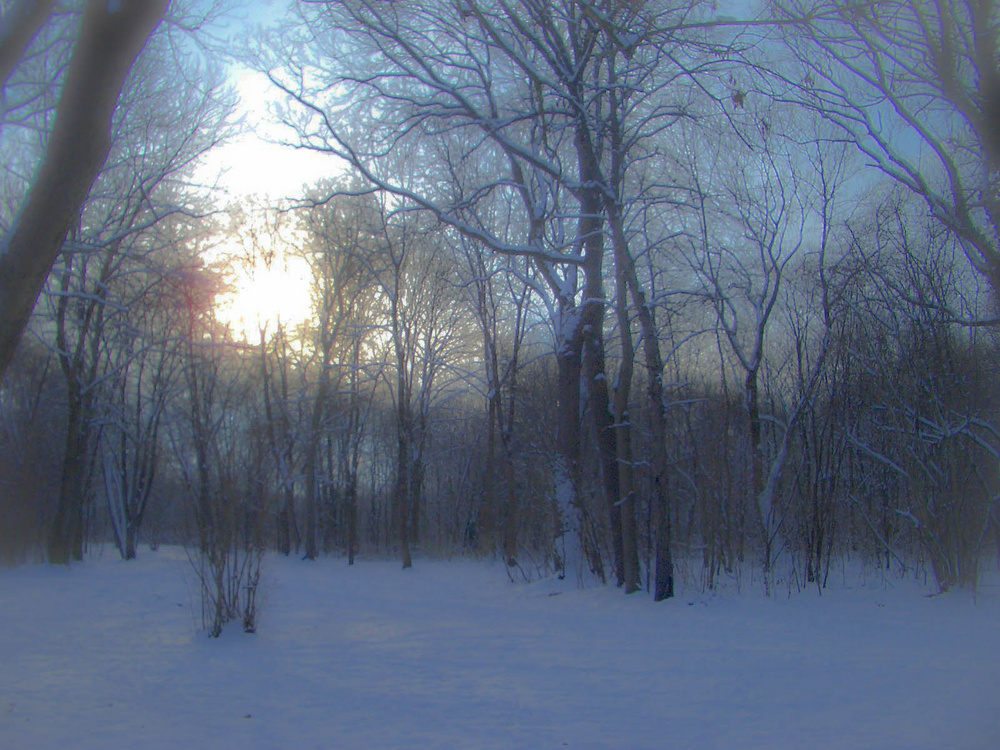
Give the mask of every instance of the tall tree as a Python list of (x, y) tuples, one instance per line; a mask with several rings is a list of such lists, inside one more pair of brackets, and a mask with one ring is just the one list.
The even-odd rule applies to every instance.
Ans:
[(174, 333), (177, 329), (177, 311), (184, 307), (161, 276), (151, 283), (138, 274), (130, 279), (137, 287), (131, 300), (118, 302), (130, 310), (127, 320), (119, 319), (105, 330), (106, 345), (104, 356), (111, 360), (104, 368), (107, 374), (95, 420), (99, 426), (99, 461), (112, 529), (121, 557), (127, 560), (136, 558), (138, 536), (147, 511), (161, 462), (161, 433), (169, 400), (175, 396), (180, 366), (179, 349)]
[(169, 48), (151, 49), (138, 63), (121, 96), (115, 120), (109, 160), (84, 203), (70, 240), (64, 243), (48, 291), (55, 323), (55, 344), (66, 383), (69, 406), (62, 488), (48, 547), (50, 560), (64, 562), (81, 557), (83, 512), (95, 446), (94, 418), (99, 395), (97, 385), (108, 375), (106, 367), (127, 367), (129, 363), (107, 349), (114, 344), (109, 332), (129, 317), (133, 303), (138, 312), (143, 294), (154, 290), (172, 264), (156, 257), (161, 252), (171, 253), (203, 229), (197, 220), (182, 219), (193, 199), (178, 186), (179, 177), (189, 170), (192, 163), (223, 137), (230, 105), (217, 76), (208, 76), (196, 86), (180, 88), (161, 64)]
[[(321, 450), (332, 429), (345, 380), (356, 400), (359, 396), (358, 367), (360, 341), (374, 324), (367, 321), (379, 308), (372, 259), (383, 240), (382, 215), (371, 196), (343, 196), (317, 201), (316, 205), (300, 214), (300, 223), (304, 236), (303, 251), (311, 268), (314, 315), (308, 330), (315, 382), (309, 414), (309, 427), (304, 439), (304, 473), (306, 497), (305, 520), (305, 555), (311, 559), (318, 555), (318, 536), (320, 479), (330, 487), (336, 478), (323, 473)], [(359, 403), (354, 400), (348, 421), (360, 419)], [(354, 466), (354, 473), (348, 471), (348, 482), (356, 483), (356, 460), (349, 460), (347, 466)]]
[[(300, 144), (344, 157), (373, 184), (430, 213), (473, 241), (482, 242), (494, 252), (531, 258), (550, 289), (560, 375), (560, 450), (554, 462), (555, 493), (563, 516), (571, 517), (583, 511), (578, 490), (581, 398), (587, 396), (598, 442), (605, 510), (612, 526), (616, 578), (624, 579), (614, 428), (612, 424), (603, 339), (606, 307), (604, 286), (606, 161), (610, 159), (604, 115), (612, 86), (635, 87), (642, 75), (619, 76), (609, 58), (638, 59), (640, 50), (648, 51), (646, 73), (670, 57), (654, 53), (661, 44), (675, 44), (693, 6), (683, 4), (669, 8), (565, 2), (469, 2), (458, 8), (431, 3), (408, 3), (405, 7), (363, 0), (336, 6), (299, 3), (301, 18), (312, 44), (310, 58), (285, 67), (276, 57), (264, 63), (273, 82), (293, 100), (296, 113), (286, 118)], [(377, 168), (382, 155), (406, 149), (435, 157), (420, 180), (408, 186)], [(518, 235), (492, 222), (489, 207), (503, 198), (519, 207)], [(338, 109), (313, 82), (350, 83), (356, 107)], [(642, 119), (645, 135), (663, 127), (675, 109), (650, 107)], [(378, 118), (349, 123), (344, 118), (378, 111)], [(351, 37), (328, 36), (336, 28), (350, 30)], [(332, 77), (324, 56), (337, 58)], [(684, 64), (677, 64), (678, 76), (691, 73)], [(355, 51), (341, 55), (345, 43)], [(295, 37), (280, 40), (283, 48)]]
[[(484, 551), (500, 550), (508, 567), (517, 565), (517, 519), (519, 501), (516, 477), (516, 437), (515, 433), (520, 371), (522, 367), (522, 353), (528, 328), (534, 275), (529, 262), (522, 259), (499, 257), (484, 249), (481, 244), (464, 241), (463, 246), (467, 270), (463, 269), (463, 284), (480, 328), (487, 414), (487, 437), (483, 494), (476, 518), (476, 537)], [(497, 495), (500, 486), (506, 490), (502, 504)]]
[(0, 241), (0, 377), (5, 372), (50, 270), (111, 148), (112, 120), (120, 92), (136, 58), (166, 12), (170, 0), (125, 0), (113, 4), (103, 0), (88, 1), (42, 162), (16, 221)]

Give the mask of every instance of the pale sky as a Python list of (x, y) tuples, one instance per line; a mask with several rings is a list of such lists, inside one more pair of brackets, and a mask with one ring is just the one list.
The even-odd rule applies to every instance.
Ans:
[(343, 170), (343, 163), (335, 157), (328, 157), (311, 151), (279, 145), (280, 133), (270, 122), (268, 103), (271, 96), (269, 83), (262, 74), (243, 68), (232, 71), (233, 80), (240, 97), (240, 112), (245, 117), (249, 132), (218, 148), (207, 156), (199, 173), (200, 180), (209, 183), (216, 181), (234, 197), (248, 194), (261, 196), (272, 201), (300, 195), (303, 186), (337, 174)]

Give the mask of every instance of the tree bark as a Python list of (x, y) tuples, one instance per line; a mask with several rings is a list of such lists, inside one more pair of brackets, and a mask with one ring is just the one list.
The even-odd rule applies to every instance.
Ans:
[(50, 18), (55, 0), (22, 0), (5, 12), (6, 17), (0, 24), (0, 87), (4, 86), (33, 39)]
[[(617, 437), (610, 409), (611, 404), (606, 372), (603, 332), (604, 316), (603, 289), (600, 297), (591, 297), (589, 293), (584, 303), (585, 308), (581, 316), (584, 328), (584, 369), (593, 425), (597, 442), (603, 497), (608, 512), (613, 550), (613, 567), (617, 584), (621, 586), (625, 582), (620, 495), (620, 476), (618, 461)], [(595, 552), (591, 557), (591, 565), (603, 580), (603, 571)], [(595, 294), (600, 282), (592, 284), (588, 282), (587, 289)]]
[(80, 397), (71, 394), (63, 460), (59, 488), (59, 498), (56, 513), (47, 541), (47, 558), (50, 563), (67, 565), (72, 561), (82, 559), (83, 511), (85, 496), (84, 489), (89, 437), (83, 414), (85, 410), (80, 401)]
[(37, 176), (18, 215), (0, 247), (0, 378), (5, 372), (29, 320), (39, 294), (66, 237), (107, 157), (111, 142), (111, 122), (122, 86), (139, 52), (166, 12), (170, 0), (123, 0), (116, 4), (101, 0), (88, 1), (79, 36), (67, 73), (51, 134)]
[(305, 559), (314, 560), (318, 555), (317, 527), (318, 517), (317, 478), (319, 471), (319, 456), (321, 437), (324, 422), (329, 386), (329, 377), (327, 371), (329, 354), (325, 353), (322, 364), (322, 370), (310, 421), (307, 449), (304, 468), (306, 485), (305, 510)]
[(633, 260), (628, 249), (620, 207), (614, 200), (607, 200), (607, 208), (618, 269), (631, 293), (632, 301), (640, 328), (648, 380), (647, 396), (654, 423), (651, 460), (653, 475), (653, 496), (650, 501), (655, 509), (657, 532), (655, 546), (655, 577), (654, 600), (660, 601), (674, 596), (674, 576), (672, 554), (672, 519), (666, 484), (666, 450), (667, 424), (663, 392), (663, 363), (655, 323), (649, 304), (639, 283)]
[(580, 388), (582, 369), (582, 338), (578, 313), (571, 298), (565, 297), (560, 300), (557, 340), (557, 359), (558, 371), (557, 394), (558, 409), (557, 446), (554, 464), (555, 504), (555, 546), (556, 568), (560, 577), (566, 577), (567, 570), (582, 564), (582, 515), (579, 496), (580, 476)]
[[(410, 475), (411, 463), (409, 459), (410, 442), (406, 435), (405, 428), (401, 426), (397, 438), (397, 477), (394, 498), (394, 507), (393, 514), (399, 536), (403, 569), (411, 568), (412, 564), (409, 533), (409, 507), (412, 479)], [(405, 414), (400, 414), (400, 419), (408, 423)]]
[(622, 580), (626, 594), (633, 593), (639, 589), (639, 568), (635, 504), (634, 461), (632, 447), (632, 427), (629, 405), (633, 375), (635, 354), (628, 311), (626, 274), (619, 264), (617, 271), (617, 292), (616, 309), (622, 353), (622, 360), (613, 395), (613, 414), (619, 470), (620, 504), (623, 561)]
[(516, 566), (517, 562), (518, 499), (513, 452), (510, 436), (508, 435), (503, 439), (504, 451), (504, 475), (506, 486), (506, 492), (503, 539), (503, 554), (506, 564), (510, 567)]
[[(498, 383), (494, 374), (490, 372), (488, 378), (489, 395), (487, 399), (487, 433), (485, 463), (483, 471), (483, 482), (482, 501), (475, 529), (478, 548), (485, 553), (492, 553), (496, 546), (496, 520), (497, 516), (496, 481), (496, 434), (498, 430), (500, 408), (499, 403)], [(488, 342), (484, 347), (486, 356), (490, 357), (490, 348)], [(489, 366), (495, 367), (495, 362)]]
[[(608, 511), (612, 540), (614, 571), (618, 585), (623, 585), (625, 578), (622, 535), (618, 457), (606, 371), (603, 330), (604, 326), (606, 298), (603, 285), (604, 237), (604, 205), (598, 186), (603, 183), (599, 162), (586, 121), (581, 116), (576, 125), (576, 146), (581, 181), (588, 186), (580, 191), (579, 239), (584, 249), (584, 297), (581, 307), (581, 324), (584, 346), (584, 367), (593, 423), (596, 434), (602, 482), (602, 494)], [(595, 571), (602, 577), (604, 571)]]

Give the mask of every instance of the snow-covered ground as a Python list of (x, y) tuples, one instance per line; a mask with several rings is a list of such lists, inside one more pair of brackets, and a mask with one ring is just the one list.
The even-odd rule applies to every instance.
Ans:
[(164, 549), (125, 564), (109, 554), (69, 568), (37, 566), (0, 570), (0, 749), (263, 748), (457, 748), (934, 748), (1000, 748), (1000, 579), (991, 573), (976, 600), (965, 592), (931, 597), (913, 580), (839, 577), (821, 597), (813, 590), (769, 600), (754, 589), (711, 597), (692, 592), (662, 604), (607, 588), (578, 589), (563, 581), (511, 585), (502, 567), (479, 563), (421, 561), (404, 573), (395, 562), (363, 561), (351, 568), (337, 558), (313, 563), (269, 557), (265, 560), (263, 611), (256, 636), (229, 629), (216, 641), (199, 632), (195, 580), (183, 551)]

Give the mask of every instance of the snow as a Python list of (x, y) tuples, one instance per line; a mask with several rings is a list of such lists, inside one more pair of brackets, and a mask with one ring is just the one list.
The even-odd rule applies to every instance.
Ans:
[(608, 588), (579, 589), (570, 580), (512, 584), (501, 565), (419, 560), (407, 572), (391, 561), (363, 561), (350, 568), (340, 558), (310, 562), (274, 557), (265, 559), (262, 614), (256, 636), (229, 629), (215, 641), (198, 632), (195, 579), (183, 550), (165, 548), (128, 563), (115, 559), (113, 550), (71, 568), (32, 566), (0, 570), (0, 747), (5, 748), (512, 748), (1000, 748), (1000, 577), (990, 572), (977, 598), (963, 591), (931, 597), (917, 581), (857, 571), (838, 575), (821, 597), (814, 589), (767, 600), (755, 585), (711, 596), (693, 590), (663, 604)]

